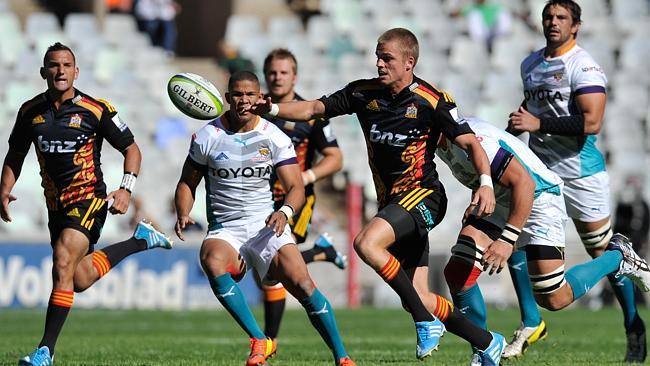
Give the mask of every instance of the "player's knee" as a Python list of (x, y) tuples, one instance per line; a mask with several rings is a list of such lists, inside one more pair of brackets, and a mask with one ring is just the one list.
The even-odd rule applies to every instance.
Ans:
[(540, 306), (548, 310), (555, 311), (559, 310), (569, 305), (573, 300), (571, 295), (565, 289), (567, 284), (564, 273), (564, 264), (552, 271), (547, 273), (532, 275), (529, 276), (533, 292), (537, 301)]
[(201, 264), (205, 272), (212, 277), (216, 277), (228, 273), (229, 263), (226, 259), (213, 252), (207, 253), (202, 253), (200, 258)]
[(591, 256), (595, 257), (599, 256), (608, 244), (613, 234), (611, 227), (611, 222), (608, 220), (604, 225), (597, 229), (590, 232), (580, 232), (579, 235), (584, 246)]
[(358, 255), (362, 257), (362, 259), (367, 257), (367, 253), (371, 251), (372, 244), (368, 234), (364, 231), (363, 231), (357, 235), (354, 240), (353, 245), (355, 250)]
[(452, 256), (449, 261), (444, 270), (445, 279), (449, 287), (452, 294), (458, 293), (475, 285), (478, 278), (482, 272), (479, 265), (482, 255), (482, 249), (476, 246), (475, 240), (468, 236), (460, 235), (457, 242), (452, 248)]

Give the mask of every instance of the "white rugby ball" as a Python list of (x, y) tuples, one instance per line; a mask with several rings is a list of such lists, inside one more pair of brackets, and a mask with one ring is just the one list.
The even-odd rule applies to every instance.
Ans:
[(177, 108), (185, 114), (193, 118), (203, 120), (210, 120), (218, 117), (222, 114), (223, 108), (223, 100), (221, 94), (213, 84), (206, 79), (198, 75), (191, 73), (180, 73), (171, 77), (168, 83), (167, 90), (170, 99)]

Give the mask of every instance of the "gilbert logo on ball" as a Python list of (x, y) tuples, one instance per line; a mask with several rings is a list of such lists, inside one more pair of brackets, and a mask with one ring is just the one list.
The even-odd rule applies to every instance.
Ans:
[(203, 120), (210, 120), (216, 118), (222, 114), (223, 110), (223, 100), (221, 95), (215, 86), (204, 78), (198, 75), (190, 73), (180, 73), (171, 77), (168, 83), (167, 90), (171, 101), (180, 111), (192, 118)]

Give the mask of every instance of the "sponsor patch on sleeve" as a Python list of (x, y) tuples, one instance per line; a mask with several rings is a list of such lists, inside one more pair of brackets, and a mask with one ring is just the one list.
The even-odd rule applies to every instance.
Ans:
[(127, 129), (127, 125), (121, 120), (118, 114), (115, 114), (112, 118), (113, 123), (114, 123), (119, 130), (123, 132), (124, 131)]
[(458, 109), (459, 108), (455, 107), (448, 111), (454, 120), (456, 122), (460, 124), (466, 122), (465, 119), (459, 116)]

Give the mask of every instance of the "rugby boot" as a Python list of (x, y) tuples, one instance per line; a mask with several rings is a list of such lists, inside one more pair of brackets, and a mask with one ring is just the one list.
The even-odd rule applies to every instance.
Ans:
[(272, 354), (273, 346), (273, 342), (271, 339), (267, 338), (262, 339), (250, 338), (250, 344), (251, 350), (245, 366), (260, 366), (266, 364), (266, 359)]
[(356, 366), (356, 363), (349, 357), (345, 357), (343, 358), (342, 358), (338, 361), (337, 366)]
[(623, 256), (623, 258), (615, 275), (617, 277), (623, 276), (627, 277), (634, 282), (641, 291), (646, 292), (650, 291), (650, 270), (646, 261), (639, 256), (634, 250), (631, 243), (627, 237), (617, 233), (618, 234), (614, 234), (607, 247), (606, 250), (617, 250), (621, 252)]
[(163, 233), (154, 228), (150, 223), (146, 222), (144, 219), (138, 223), (135, 229), (133, 236), (137, 239), (142, 239), (146, 241), (147, 245), (147, 249), (158, 248), (171, 249), (173, 246), (173, 241)]
[(445, 325), (437, 318), (432, 321), (415, 322), (417, 335), (416, 357), (421, 360), (431, 355), (433, 351), (438, 349), (439, 342), (445, 331)]
[(478, 351), (481, 361), (481, 366), (499, 366), (503, 351), (506, 346), (507, 342), (503, 336), (495, 332), (491, 332), (493, 339), (485, 350), (480, 350)]
[(347, 256), (343, 255), (338, 251), (334, 249), (332, 237), (327, 233), (322, 233), (319, 237), (314, 243), (314, 249), (319, 252), (324, 252), (326, 256), (326, 260), (335, 264), (339, 268), (344, 270), (347, 266)]
[(624, 362), (629, 363), (642, 363), (645, 361), (647, 354), (647, 344), (646, 339), (645, 326), (643, 322), (640, 318), (638, 318), (640, 326), (635, 327), (638, 328), (626, 333), (627, 341), (626, 356), (625, 354)]
[(36, 349), (30, 354), (19, 360), (19, 366), (52, 366), (54, 357), (50, 355), (49, 347), (45, 346)]
[(527, 348), (534, 343), (547, 337), (547, 328), (545, 322), (542, 320), (538, 326), (534, 327), (526, 327), (522, 324), (514, 333), (514, 335), (510, 343), (506, 346), (502, 357), (505, 359), (522, 356)]

